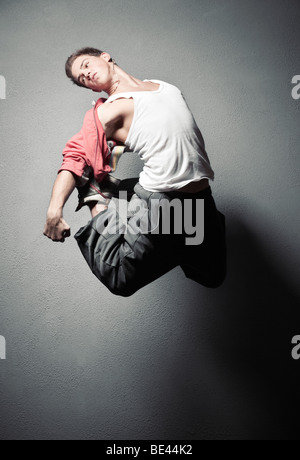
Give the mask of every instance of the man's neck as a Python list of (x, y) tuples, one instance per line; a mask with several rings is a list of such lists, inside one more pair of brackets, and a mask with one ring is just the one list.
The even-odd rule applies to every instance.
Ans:
[(126, 72), (121, 68), (117, 66), (115, 66), (115, 74), (116, 72), (115, 82), (112, 87), (109, 93), (112, 95), (112, 93), (118, 82), (119, 80), (119, 84), (117, 88), (114, 92), (113, 95), (124, 92), (136, 91), (143, 85), (143, 81), (140, 80), (134, 77)]

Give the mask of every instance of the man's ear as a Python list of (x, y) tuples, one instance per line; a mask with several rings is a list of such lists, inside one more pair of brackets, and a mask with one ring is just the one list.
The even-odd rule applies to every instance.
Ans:
[(111, 59), (111, 58), (110, 54), (109, 54), (105, 52), (104, 51), (101, 55), (101, 56), (105, 61), (109, 62)]

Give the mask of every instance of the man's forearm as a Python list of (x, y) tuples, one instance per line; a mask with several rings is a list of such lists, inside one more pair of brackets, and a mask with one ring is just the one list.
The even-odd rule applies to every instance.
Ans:
[(76, 181), (74, 176), (71, 172), (67, 171), (62, 171), (57, 177), (53, 188), (52, 195), (48, 211), (48, 215), (53, 214), (62, 213), (64, 207), (68, 199), (73, 192), (76, 186)]
[(64, 242), (66, 238), (70, 236), (71, 234), (70, 228), (63, 218), (63, 208), (76, 186), (76, 180), (72, 173), (67, 171), (61, 171), (57, 178), (54, 185), (50, 205), (48, 211), (46, 223), (44, 230), (44, 235), (54, 241)]

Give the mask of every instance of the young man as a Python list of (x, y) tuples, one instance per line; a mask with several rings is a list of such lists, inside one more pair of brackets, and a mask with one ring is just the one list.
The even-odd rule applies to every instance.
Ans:
[[(91, 168), (94, 176), (81, 192), (81, 204), (90, 204), (93, 220), (77, 233), (75, 237), (86, 260), (95, 275), (116, 295), (129, 296), (174, 268), (180, 265), (187, 277), (207, 287), (218, 287), (224, 282), (226, 270), (225, 218), (216, 208), (209, 182), (215, 178), (206, 152), (202, 135), (181, 93), (176, 87), (161, 81), (139, 80), (118, 67), (109, 54), (88, 47), (75, 53), (66, 62), (66, 74), (76, 84), (96, 92), (106, 92), (109, 96), (108, 100), (98, 100), (93, 112), (94, 122), (97, 131), (95, 154), (89, 143), (94, 132), (91, 128), (92, 118), (91, 112), (85, 120), (83, 132), (67, 145), (63, 165), (54, 186), (44, 234), (54, 241), (64, 241), (70, 234), (70, 229), (63, 217), (63, 207), (77, 185), (81, 185), (87, 165)], [(137, 152), (144, 162), (144, 167), (132, 198), (133, 204), (126, 217), (126, 233), (122, 230), (124, 220), (107, 201), (101, 199), (107, 186), (107, 175), (110, 170), (106, 160), (111, 154), (107, 153), (107, 139), (123, 144), (131, 151)], [(198, 222), (199, 202), (204, 203), (204, 241), (200, 240), (196, 246), (188, 243), (186, 227), (178, 233), (178, 218), (172, 217), (169, 235), (162, 231), (164, 215), (154, 203), (168, 202), (172, 207), (175, 201), (182, 207), (182, 221), (188, 214), (188, 210), (192, 209), (191, 221)], [(142, 231), (140, 224), (141, 216), (151, 221), (148, 232)], [(159, 231), (153, 231), (153, 212), (160, 215)], [(104, 199), (112, 196), (109, 189), (108, 195), (104, 193)], [(106, 231), (114, 226), (115, 232)], [(81, 146), (78, 150), (78, 140)]]

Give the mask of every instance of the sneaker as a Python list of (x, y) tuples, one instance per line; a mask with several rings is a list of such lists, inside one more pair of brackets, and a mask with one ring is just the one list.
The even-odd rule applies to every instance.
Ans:
[(108, 205), (113, 196), (117, 196), (119, 188), (121, 181), (110, 175), (108, 175), (100, 185), (94, 178), (85, 186), (78, 188), (79, 194), (79, 203), (76, 212), (80, 211), (84, 206), (88, 205), (93, 202), (95, 202), (109, 206)]

